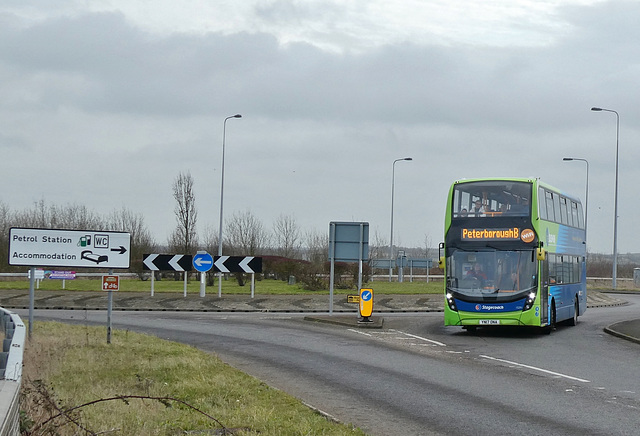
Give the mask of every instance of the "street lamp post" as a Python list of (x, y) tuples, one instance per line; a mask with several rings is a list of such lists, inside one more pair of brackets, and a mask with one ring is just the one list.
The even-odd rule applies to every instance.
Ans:
[(412, 157), (405, 157), (407, 158), (394, 159), (392, 166), (392, 178), (391, 213), (391, 225), (390, 234), (389, 257), (390, 262), (389, 267), (389, 282), (393, 281), (392, 280), (392, 274), (393, 266), (392, 268), (393, 260), (393, 236), (394, 200), (395, 171), (395, 166), (396, 162), (401, 161), (412, 161)]
[(619, 158), (618, 160), (619, 152), (619, 132), (620, 118), (618, 112), (614, 110), (597, 107), (592, 107), (591, 111), (602, 111), (615, 113), (616, 117), (616, 149), (615, 172), (615, 183), (614, 206), (613, 254), (612, 286), (615, 291), (617, 287), (617, 232), (618, 210), (618, 172)]
[[(219, 228), (219, 235), (218, 256), (222, 256), (222, 251), (223, 241), (222, 237), (223, 225), (223, 205), (224, 183), (224, 173), (225, 151), (226, 129), (226, 123), (228, 119), (235, 118), (241, 118), (243, 115), (238, 114), (224, 118), (223, 125), (222, 157), (221, 164), (221, 182), (220, 205)], [(221, 293), (222, 284), (222, 272), (218, 272), (218, 296), (220, 299), (222, 292)]]
[(586, 241), (586, 236), (588, 225), (587, 227), (588, 217), (588, 207), (589, 185), (589, 162), (583, 158), (565, 157), (562, 161), (582, 161), (586, 163), (586, 182), (585, 205), (585, 239)]

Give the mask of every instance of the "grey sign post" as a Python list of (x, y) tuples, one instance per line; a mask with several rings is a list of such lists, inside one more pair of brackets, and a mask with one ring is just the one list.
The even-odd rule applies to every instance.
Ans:
[(366, 222), (330, 222), (329, 248), (330, 268), (330, 288), (329, 311), (331, 316), (333, 313), (333, 302), (335, 267), (334, 268), (335, 261), (346, 262), (359, 262), (358, 289), (362, 288), (362, 277), (363, 261), (368, 260), (369, 224)]

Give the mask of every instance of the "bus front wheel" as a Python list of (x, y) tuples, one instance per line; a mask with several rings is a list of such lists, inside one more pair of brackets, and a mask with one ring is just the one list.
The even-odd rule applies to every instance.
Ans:
[(550, 321), (547, 327), (545, 327), (545, 332), (546, 334), (550, 334), (556, 327), (556, 314), (555, 301), (551, 301), (550, 313), (550, 317), (549, 321)]
[(574, 304), (574, 314), (572, 318), (568, 322), (570, 326), (575, 326), (578, 324), (579, 304), (577, 299), (576, 297)]

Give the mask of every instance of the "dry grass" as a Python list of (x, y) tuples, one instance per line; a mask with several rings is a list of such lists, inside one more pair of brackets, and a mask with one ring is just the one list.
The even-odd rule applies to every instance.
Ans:
[[(223, 427), (238, 435), (363, 435), (359, 430), (332, 422), (304, 406), (294, 398), (228, 366), (214, 356), (191, 347), (132, 332), (114, 330), (111, 344), (106, 344), (105, 328), (68, 325), (50, 322), (39, 322), (35, 326), (32, 340), (26, 345), (23, 387), (22, 408), (33, 432), (24, 434), (60, 435), (101, 434), (135, 435), (222, 434)], [(63, 415), (44, 426), (39, 426), (61, 410), (104, 399), (110, 399), (75, 410), (70, 416)]]

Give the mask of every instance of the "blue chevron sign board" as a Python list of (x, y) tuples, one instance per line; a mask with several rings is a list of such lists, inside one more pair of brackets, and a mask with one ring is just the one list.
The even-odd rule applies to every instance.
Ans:
[(262, 273), (262, 257), (244, 256), (214, 256), (214, 262), (213, 269), (215, 272), (228, 273), (234, 273), (238, 272), (243, 273)]

